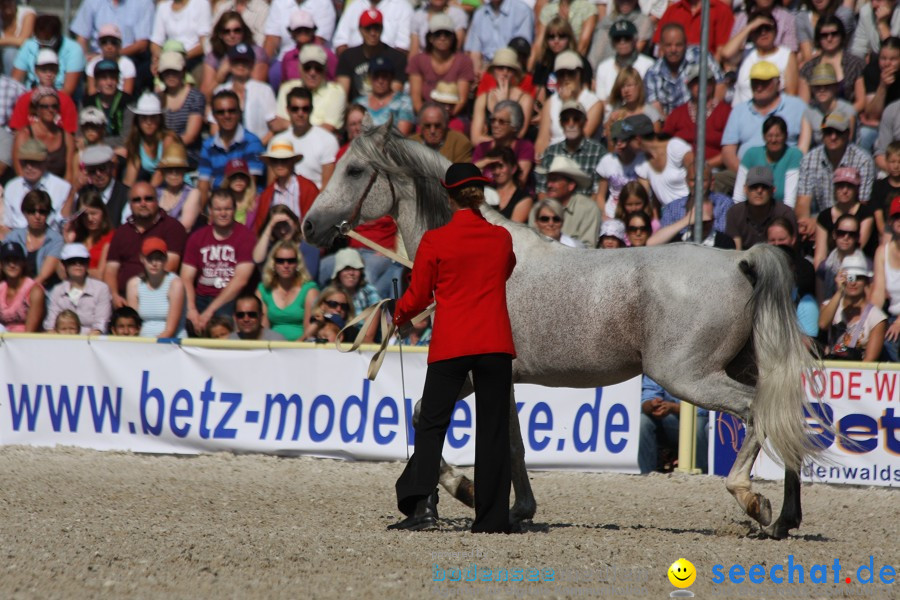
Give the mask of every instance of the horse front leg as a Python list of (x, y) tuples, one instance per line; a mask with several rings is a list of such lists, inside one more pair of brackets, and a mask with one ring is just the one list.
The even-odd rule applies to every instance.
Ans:
[(536, 511), (536, 503), (530, 483), (525, 463), (525, 453), (513, 388), (510, 393), (510, 413), (509, 432), (511, 463), (511, 476), (515, 497), (515, 501), (510, 513), (510, 520), (514, 530), (524, 521), (532, 519)]
[(771, 526), (763, 528), (763, 532), (774, 539), (783, 539), (788, 536), (790, 530), (799, 527), (802, 520), (801, 495), (801, 485), (799, 472), (795, 469), (785, 468), (784, 499), (781, 512), (778, 518)]
[[(442, 456), (439, 474), (439, 483), (450, 495), (470, 508), (474, 508), (474, 482), (450, 464)], [(459, 393), (458, 400), (463, 399), (474, 391), (470, 374)], [(413, 426), (417, 425), (421, 399), (419, 399), (415, 406), (413, 418)]]

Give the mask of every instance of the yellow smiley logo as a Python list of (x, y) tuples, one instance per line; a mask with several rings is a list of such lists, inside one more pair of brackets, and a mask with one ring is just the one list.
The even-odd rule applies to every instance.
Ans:
[(668, 568), (668, 578), (672, 585), (678, 588), (686, 588), (691, 586), (695, 581), (697, 572), (693, 564), (684, 558), (680, 558)]

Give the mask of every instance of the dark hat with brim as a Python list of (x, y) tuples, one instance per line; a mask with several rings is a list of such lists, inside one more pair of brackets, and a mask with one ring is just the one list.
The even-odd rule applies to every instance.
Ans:
[(491, 181), (482, 174), (481, 170), (475, 165), (471, 163), (454, 163), (448, 169), (444, 179), (440, 182), (444, 188), (457, 190), (472, 186), (483, 186)]

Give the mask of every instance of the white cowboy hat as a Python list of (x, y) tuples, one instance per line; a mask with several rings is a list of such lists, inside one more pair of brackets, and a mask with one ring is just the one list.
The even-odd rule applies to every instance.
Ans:
[(575, 181), (579, 188), (586, 187), (591, 184), (591, 177), (583, 172), (574, 160), (565, 156), (559, 155), (554, 157), (547, 172), (548, 175), (555, 174), (563, 175)]

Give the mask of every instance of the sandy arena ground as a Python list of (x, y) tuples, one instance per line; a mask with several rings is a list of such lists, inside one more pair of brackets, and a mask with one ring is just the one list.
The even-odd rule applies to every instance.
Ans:
[[(350, 598), (419, 599), (458, 595), (471, 598), (667, 598), (674, 589), (665, 575), (670, 563), (684, 555), (699, 571), (692, 589), (697, 598), (900, 598), (900, 584), (877, 584), (879, 568), (890, 563), (900, 572), (898, 489), (803, 485), (805, 523), (793, 538), (779, 542), (759, 538), (718, 477), (674, 475), (638, 476), (557, 472), (534, 473), (532, 480), (540, 509), (528, 533), (508, 536), (475, 536), (467, 532), (473, 513), (444, 494), (439, 505), (444, 530), (438, 532), (402, 533), (384, 531), (396, 518), (392, 483), (403, 467), (397, 463), (348, 463), (330, 460), (225, 454), (184, 457), (108, 453), (67, 448), (47, 449), (3, 447), (0, 458), (0, 598)], [(713, 565), (722, 563), (725, 575), (732, 564), (786, 565), (789, 555), (806, 569), (806, 584), (712, 584)], [(474, 562), (478, 569), (539, 569), (538, 578), (554, 570), (554, 581), (539, 583), (434, 582), (436, 563), (449, 579), (451, 568), (469, 569)], [(860, 584), (856, 570), (873, 556), (876, 583)], [(816, 563), (827, 566), (828, 583), (810, 584), (810, 571)], [(757, 486), (780, 508), (781, 484), (765, 483)], [(840, 561), (839, 583), (833, 583), (835, 558)]]

